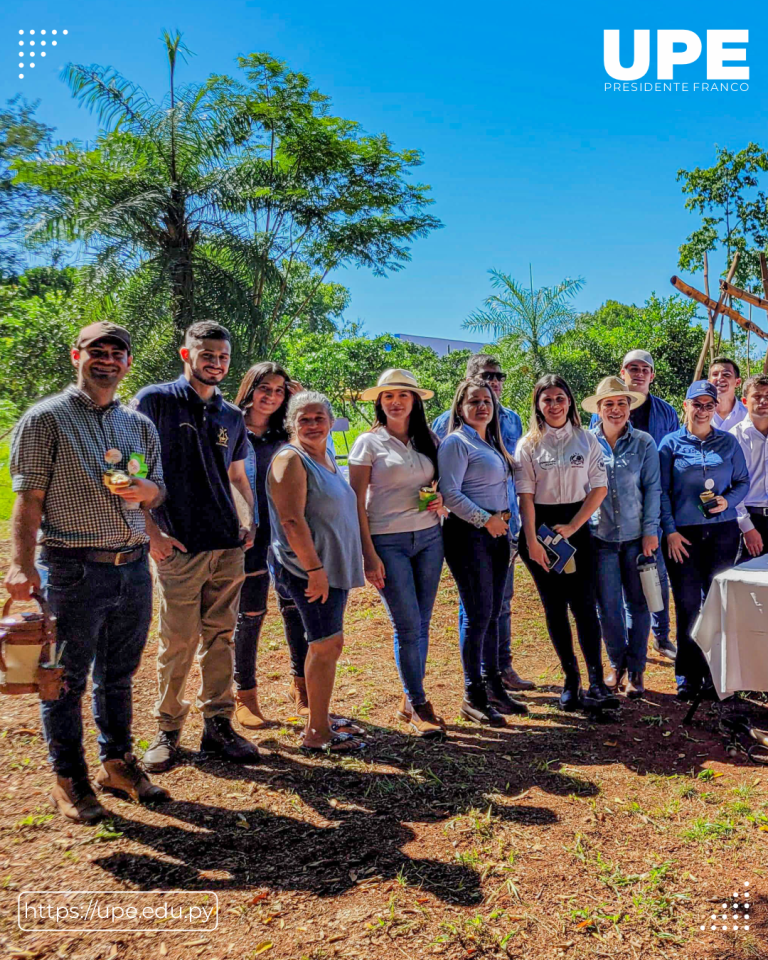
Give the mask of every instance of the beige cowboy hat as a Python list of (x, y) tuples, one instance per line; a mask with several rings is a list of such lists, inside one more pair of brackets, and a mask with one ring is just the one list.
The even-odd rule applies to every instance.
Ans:
[(376, 386), (365, 390), (360, 396), (361, 401), (375, 401), (382, 392), (398, 389), (407, 389), (415, 393), (424, 400), (432, 398), (435, 392), (420, 388), (414, 375), (409, 370), (393, 368), (383, 372), (379, 378)]
[(643, 394), (628, 389), (622, 380), (615, 376), (608, 376), (599, 383), (595, 394), (586, 398), (582, 402), (582, 408), (586, 411), (593, 414), (598, 413), (598, 401), (611, 397), (624, 396), (630, 398), (630, 410), (637, 409), (646, 399)]

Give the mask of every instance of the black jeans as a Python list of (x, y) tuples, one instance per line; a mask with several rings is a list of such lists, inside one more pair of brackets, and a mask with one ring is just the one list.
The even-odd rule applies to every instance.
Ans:
[(677, 626), (677, 655), (675, 665), (676, 675), (696, 687), (710, 676), (709, 668), (702, 652), (691, 636), (690, 632), (699, 613), (713, 580), (717, 574), (735, 565), (739, 548), (740, 536), (737, 520), (722, 522), (678, 527), (677, 532), (690, 541), (690, 546), (685, 546), (689, 556), (679, 563), (670, 557), (666, 542), (667, 565), (675, 603)]
[(139, 665), (146, 642), (152, 614), (152, 581), (147, 557), (121, 566), (50, 556), (38, 564), (47, 601), (57, 620), (57, 643), (65, 673), (66, 691), (58, 700), (41, 702), (41, 714), (51, 765), (59, 776), (76, 779), (86, 774), (86, 762), (84, 753), (81, 702), (89, 674), (93, 672), (92, 707), (95, 725), (98, 729), (99, 754), (102, 761), (121, 758), (132, 751), (132, 678)]
[(466, 687), (483, 682), (483, 677), (499, 673), (499, 620), (508, 573), (510, 550), (509, 537), (492, 537), (485, 528), (477, 528), (452, 514), (445, 521), (443, 533), (445, 559), (457, 584), (465, 615), (460, 636), (460, 649)]
[[(543, 603), (549, 634), (568, 682), (575, 682), (579, 676), (579, 669), (574, 650), (568, 611), (572, 612), (576, 625), (579, 642), (587, 665), (590, 682), (602, 682), (603, 676), (601, 657), (601, 630), (596, 608), (596, 553), (587, 523), (568, 539), (577, 551), (574, 558), (576, 569), (574, 573), (557, 573), (548, 571), (530, 559), (525, 533), (520, 534), (520, 556), (532, 576)], [(569, 504), (535, 504), (535, 530), (543, 523), (551, 528), (555, 525), (569, 523), (581, 507), (583, 501)], [(620, 594), (615, 603), (622, 603)]]
[[(235, 667), (234, 678), (237, 690), (251, 690), (257, 685), (256, 666), (259, 639), (267, 609), (267, 601), (270, 583), (269, 574), (267, 570), (246, 576), (241, 593), (237, 625), (234, 635)], [(303, 678), (307, 647), (306, 636), (299, 612), (294, 602), (276, 591), (278, 609), (283, 621), (284, 631), (289, 650), (292, 675)]]

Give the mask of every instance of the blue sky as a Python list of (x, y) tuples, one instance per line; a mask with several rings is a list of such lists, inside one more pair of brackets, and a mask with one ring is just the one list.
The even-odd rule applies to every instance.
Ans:
[[(310, 75), (318, 89), (331, 96), (336, 114), (359, 121), (368, 132), (385, 131), (398, 147), (420, 148), (425, 156), (418, 178), (431, 185), (443, 229), (412, 245), (412, 262), (401, 272), (379, 280), (364, 270), (343, 271), (338, 277), (353, 294), (348, 319), (362, 319), (367, 330), (468, 337), (460, 325), (490, 291), (488, 269), (498, 268), (525, 280), (531, 262), (536, 285), (552, 284), (569, 275), (587, 279), (576, 305), (589, 310), (610, 299), (641, 303), (651, 292), (670, 293), (669, 277), (677, 271), (677, 248), (698, 222), (684, 208), (676, 173), (679, 168), (713, 163), (715, 143), (736, 149), (764, 137), (768, 103), (765, 7), (755, 4), (729, 12), (721, 4), (647, 3), (618, 13), (616, 3), (508, 3), (492, 0), (476, 7), (438, 2), (363, 4), (340, 0), (331, 5), (297, 0), (293, 3), (138, 0), (129, 5), (90, 0), (71, 3), (26, 0), (0, 11), (0, 28), (5, 39), (0, 95), (41, 99), (39, 114), (63, 138), (88, 139), (96, 130), (95, 118), (76, 106), (58, 77), (66, 62), (109, 64), (159, 97), (167, 84), (159, 36), (161, 28), (180, 29), (195, 55), (182, 70), (181, 80), (199, 80), (211, 73), (232, 71), (234, 56), (264, 49)], [(647, 80), (655, 80), (655, 30), (690, 29), (705, 37), (707, 29), (748, 29), (749, 92), (734, 93), (605, 93), (603, 29), (622, 29), (622, 55), (629, 63), (631, 30), (652, 30), (652, 61)], [(20, 80), (15, 51), (35, 28), (37, 65)], [(696, 64), (677, 68), (675, 80), (705, 80), (705, 53)], [(46, 60), (39, 57), (41, 39), (48, 39)]]

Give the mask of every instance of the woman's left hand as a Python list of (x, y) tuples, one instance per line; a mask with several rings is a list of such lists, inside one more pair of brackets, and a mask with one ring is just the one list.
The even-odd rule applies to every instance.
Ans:
[(717, 503), (717, 506), (710, 509), (708, 512), (710, 516), (718, 514), (724, 511), (728, 508), (728, 504), (724, 497), (718, 495), (715, 499)]
[(578, 530), (570, 524), (558, 524), (553, 527), (554, 532), (560, 534), (563, 538), (567, 540)]

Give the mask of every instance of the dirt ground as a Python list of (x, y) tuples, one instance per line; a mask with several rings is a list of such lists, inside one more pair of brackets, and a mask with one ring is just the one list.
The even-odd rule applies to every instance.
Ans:
[[(528, 576), (518, 565), (518, 593), (513, 606), (514, 658), (519, 671), (537, 682), (529, 718), (510, 718), (505, 730), (481, 729), (458, 720), (461, 684), (456, 628), (457, 590), (445, 576), (433, 624), (427, 689), (438, 712), (449, 720), (450, 739), (441, 745), (418, 741), (392, 719), (399, 694), (388, 621), (372, 588), (354, 592), (348, 610), (348, 641), (338, 669), (335, 710), (363, 722), (373, 746), (367, 759), (308, 758), (298, 753), (299, 727), (286, 700), (289, 658), (274, 605), (263, 636), (259, 670), (263, 706), (276, 725), (255, 735), (265, 759), (257, 766), (242, 769), (200, 760), (196, 755), (203, 723), (194, 712), (183, 734), (189, 762), (156, 779), (173, 792), (173, 803), (154, 811), (108, 798), (112, 819), (94, 828), (76, 827), (53, 816), (46, 796), (51, 781), (34, 697), (0, 699), (0, 885), (0, 956), (27, 958), (275, 958), (532, 958), (768, 958), (765, 911), (768, 822), (768, 791), (763, 768), (727, 756), (708, 709), (702, 708), (692, 727), (682, 726), (684, 708), (674, 701), (673, 665), (650, 654), (647, 699), (623, 706), (618, 722), (600, 724), (557, 710), (560, 672), (544, 628), (541, 608)], [(147, 902), (161, 891), (186, 890), (201, 903), (219, 902), (219, 929), (177, 934), (158, 921), (148, 933), (22, 932), (18, 924), (18, 894), (28, 891), (138, 891)], [(150, 712), (155, 692), (153, 635), (135, 683), (135, 734), (139, 754), (155, 734)], [(711, 914), (733, 909), (733, 895), (750, 892), (752, 914), (726, 930), (711, 931)], [(97, 769), (96, 734), (88, 706), (84, 712), (88, 760)], [(197, 673), (188, 686), (193, 700)]]

